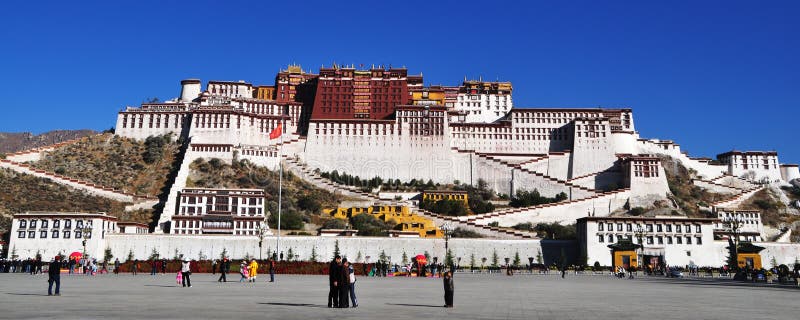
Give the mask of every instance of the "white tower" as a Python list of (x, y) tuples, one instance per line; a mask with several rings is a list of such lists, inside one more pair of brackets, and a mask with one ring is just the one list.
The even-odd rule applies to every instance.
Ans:
[(195, 99), (200, 95), (201, 91), (201, 81), (198, 79), (186, 79), (181, 81), (181, 96), (180, 100), (183, 102), (190, 102)]

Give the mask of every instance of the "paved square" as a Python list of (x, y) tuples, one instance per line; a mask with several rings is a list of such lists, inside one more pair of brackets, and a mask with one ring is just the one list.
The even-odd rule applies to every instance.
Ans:
[(331, 319), (336, 318), (359, 319), (595, 319), (795, 319), (800, 290), (789, 287), (740, 285), (729, 281), (650, 278), (623, 280), (607, 276), (569, 276), (564, 279), (554, 275), (456, 275), (455, 309), (443, 309), (442, 282), (438, 279), (398, 278), (359, 278), (356, 289), (360, 306), (356, 309), (330, 309), (326, 308), (327, 276), (281, 276), (276, 284), (266, 284), (263, 274), (257, 283), (237, 283), (238, 274), (229, 275), (235, 282), (219, 283), (211, 274), (196, 274), (192, 276), (193, 288), (182, 288), (176, 285), (174, 275), (136, 275), (62, 276), (62, 297), (46, 296), (46, 275), (0, 274), (0, 318), (9, 319), (59, 318), (152, 319), (172, 318), (231, 319), (267, 318), (280, 319)]

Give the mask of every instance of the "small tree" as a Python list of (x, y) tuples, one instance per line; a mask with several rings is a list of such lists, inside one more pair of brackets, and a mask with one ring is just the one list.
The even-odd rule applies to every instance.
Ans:
[(220, 255), (220, 259), (223, 260), (227, 257), (228, 253), (225, 247), (223, 247), (223, 249)]
[[(112, 251), (110, 247), (106, 247), (104, 251), (103, 261), (107, 262), (111, 262), (109, 261), (114, 258), (113, 257)], [(61, 254), (58, 255), (61, 256)]]
[(356, 262), (362, 262), (363, 256), (362, 257), (362, 252), (360, 251), (357, 252)]
[(445, 256), (445, 261), (444, 261), (446, 269), (447, 268), (448, 268), (454, 264), (452, 252), (450, 249), (448, 249)]
[(200, 261), (207, 260), (207, 257), (201, 249), (198, 253), (198, 260)]
[(312, 247), (311, 255), (309, 260), (312, 262), (317, 262), (318, 258), (315, 247)]
[(335, 245), (333, 255), (334, 257), (339, 256), (340, 256), (340, 251), (338, 238), (335, 242)]
[(42, 260), (42, 256), (40, 250), (37, 250), (37, 251), (35, 255), (35, 259), (40, 261)]
[(543, 264), (543, 256), (540, 248), (537, 253), (536, 260), (538, 265), (539, 264)]
[(491, 267), (496, 268), (499, 266), (499, 257), (496, 251), (496, 250), (497, 249), (493, 250), (492, 258), (491, 263), (492, 261)]
[(520, 267), (521, 263), (521, 259), (518, 251), (516, 251), (513, 259), (513, 263), (512, 263), (514, 267)]
[(431, 261), (431, 257), (428, 251), (427, 250), (423, 252), (425, 253), (423, 254), (426, 259), (426, 261)]
[(382, 250), (379, 256), (379, 261), (382, 262), (386, 262), (387, 260), (387, 256), (385, 252), (385, 250)]
[(18, 257), (17, 251), (15, 245), (12, 249), (11, 253), (11, 257), (12, 261), (13, 259), (17, 259)]
[(149, 260), (156, 260), (158, 259), (160, 255), (156, 249), (155, 246), (151, 251), (151, 253), (148, 259)]
[(471, 253), (470, 258), (470, 268), (473, 269), (474, 269), (476, 265), (475, 254), (473, 253)]
[(408, 264), (409, 261), (407, 253), (404, 251), (402, 255), (402, 262), (404, 265)]
[(294, 253), (292, 248), (290, 247), (287, 251), (287, 259), (285, 259), (289, 262), (293, 261), (294, 257)]
[(772, 268), (776, 268), (778, 265), (778, 263), (775, 256), (773, 256), (770, 261), (771, 262), (771, 266)]
[(134, 259), (134, 255), (132, 249), (130, 249), (127, 257), (127, 261), (133, 261)]

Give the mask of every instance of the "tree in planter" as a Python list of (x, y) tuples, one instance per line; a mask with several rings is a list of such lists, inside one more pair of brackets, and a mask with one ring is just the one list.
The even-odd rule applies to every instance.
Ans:
[(311, 255), (309, 261), (313, 262), (317, 262), (318, 258), (316, 251), (316, 247), (312, 247)]
[(202, 250), (201, 249), (198, 253), (198, 260), (200, 261), (207, 260), (207, 256), (204, 254)]
[(471, 253), (470, 258), (470, 268), (473, 269), (474, 269), (476, 265), (475, 254), (473, 253)]
[(449, 248), (446, 253), (445, 260), (445, 267), (448, 268), (454, 264), (453, 259), (452, 251)]
[(220, 260), (224, 260), (227, 257), (228, 253), (225, 247), (223, 247), (223, 249), (220, 255)]
[(426, 261), (430, 262), (431, 260), (432, 262), (431, 257), (428, 251), (426, 249), (423, 254), (425, 257)]
[(134, 255), (132, 249), (131, 250), (130, 249), (127, 257), (127, 261), (133, 261), (134, 259)]
[(42, 259), (42, 256), (40, 250), (37, 250), (36, 254), (35, 255), (35, 259), (39, 261), (43, 260)]
[(521, 264), (521, 259), (518, 251), (516, 251), (513, 259), (513, 263), (512, 263), (515, 268), (519, 268)]
[[(110, 247), (106, 247), (104, 251), (103, 261), (107, 263), (110, 262), (110, 261), (113, 257), (112, 251)], [(61, 256), (61, 254), (58, 255)]]
[(148, 260), (156, 260), (158, 259), (160, 255), (156, 249), (155, 247), (154, 247), (151, 252), (150, 256), (149, 256)]
[(340, 254), (339, 241), (337, 240), (336, 239), (335, 243), (333, 255), (334, 259), (336, 256), (340, 256)]
[(293, 261), (294, 257), (294, 253), (292, 248), (290, 247), (287, 252), (287, 262), (289, 262)]
[(379, 261), (382, 262), (386, 262), (387, 260), (387, 256), (385, 252), (385, 250), (382, 250), (379, 256)]
[(498, 268), (499, 266), (499, 257), (496, 251), (496, 250), (497, 249), (493, 250), (492, 258), (491, 262), (492, 261), (491, 267), (494, 268)]
[(361, 263), (363, 258), (362, 253), (363, 252), (359, 251), (357, 253), (356, 262)]
[(409, 261), (407, 253), (404, 251), (402, 255), (402, 263), (405, 265), (407, 265)]
[(543, 256), (540, 248), (537, 253), (536, 260), (538, 265), (539, 264), (543, 264)]

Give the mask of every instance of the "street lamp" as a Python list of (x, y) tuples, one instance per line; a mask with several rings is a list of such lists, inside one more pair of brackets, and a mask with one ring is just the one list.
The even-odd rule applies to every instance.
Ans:
[(635, 235), (638, 240), (640, 247), (641, 251), (640, 249), (641, 254), (638, 256), (637, 261), (637, 269), (641, 266), (643, 257), (643, 253), (644, 245), (643, 238), (645, 233), (645, 229), (643, 228), (641, 224), (637, 224), (636, 229), (634, 232)]
[(80, 229), (83, 237), (82, 243), (83, 249), (83, 258), (86, 259), (86, 250), (87, 240), (92, 237), (91, 236), (92, 229), (90, 226), (86, 225)]
[[(449, 251), (449, 239), (451, 236), (453, 229), (453, 228), (449, 223), (445, 223), (441, 228), (444, 234), (445, 242), (445, 257), (448, 257)], [(447, 261), (447, 259), (445, 259), (445, 263), (449, 262), (449, 266), (451, 271), (454, 271), (452, 266), (453, 262), (451, 256), (451, 261)]]

